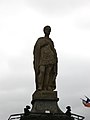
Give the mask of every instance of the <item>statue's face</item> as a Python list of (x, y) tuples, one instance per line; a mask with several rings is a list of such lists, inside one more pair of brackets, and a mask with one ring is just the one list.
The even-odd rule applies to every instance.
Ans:
[(46, 26), (44, 30), (44, 33), (47, 35), (49, 35), (51, 31), (51, 28), (48, 26)]

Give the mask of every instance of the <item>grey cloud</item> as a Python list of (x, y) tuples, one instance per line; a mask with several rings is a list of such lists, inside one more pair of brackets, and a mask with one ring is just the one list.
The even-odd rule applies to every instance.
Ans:
[(67, 66), (63, 66), (61, 75), (61, 82), (64, 86), (67, 91), (67, 87), (68, 88), (68, 92), (73, 93), (71, 94), (76, 93), (76, 94), (79, 93), (79, 94), (82, 93), (84, 94), (84, 90), (85, 92), (87, 89), (87, 93), (85, 94), (88, 94), (89, 90), (88, 92), (88, 88), (90, 91), (89, 86), (90, 85), (86, 83), (89, 83), (90, 77), (90, 62), (88, 63), (87, 61), (79, 60), (77, 61), (79, 62), (75, 62), (78, 60), (74, 61), (76, 60), (72, 60), (74, 62), (72, 63), (70, 62), (71, 60), (69, 61), (67, 62), (69, 63), (64, 62), (66, 63), (65, 65)]
[(3, 82), (0, 81), (0, 110), (1, 115), (0, 117), (3, 119), (8, 119), (9, 115), (16, 113), (20, 113), (23, 112), (23, 107), (24, 109), (25, 105), (30, 104), (31, 98), (31, 94), (33, 93), (34, 87), (34, 81), (31, 75), (31, 78), (29, 75), (19, 74), (20, 75), (16, 74), (15, 75), (11, 74), (13, 75), (7, 76), (5, 77)]
[[(30, 84), (33, 84), (34, 83), (33, 76), (34, 78), (33, 64), (33, 60), (32, 62), (32, 66), (30, 62), (30, 57), (26, 56), (20, 56), (16, 57), (17, 56), (10, 58), (6, 61), (8, 65), (8, 67), (6, 71), (6, 73), (4, 73), (5, 75), (2, 74), (0, 77), (0, 88), (1, 92), (3, 90), (8, 90), (6, 91), (20, 88), (30, 87)], [(31, 85), (31, 90), (33, 88)]]
[(48, 14), (46, 15), (51, 15), (49, 14), (54, 15), (61, 15), (66, 14), (72, 12), (72, 10), (77, 9), (77, 8), (86, 4), (90, 3), (90, 1), (88, 0), (84, 1), (86, 0), (78, 0), (80, 1), (76, 0), (71, 1), (73, 0), (62, 0), (64, 1), (60, 0), (48, 0), (50, 1), (46, 0), (41, 1), (43, 0), (36, 1), (36, 0), (29, 1), (27, 0), (28, 6), (33, 8), (37, 10), (39, 10), (39, 12), (44, 13)]
[[(90, 17), (87, 22), (87, 20), (83, 21), (85, 20), (81, 19), (81, 23), (79, 20), (76, 24), (76, 26), (81, 29), (88, 30), (90, 30)], [(86, 19), (87, 19), (87, 18), (86, 17)]]
[(76, 58), (76, 59), (72, 57), (70, 59), (70, 57), (68, 58), (63, 58), (63, 59), (60, 64), (59, 67), (60, 67), (60, 71), (58, 76), (57, 79), (57, 84), (58, 94), (60, 99), (59, 104), (60, 107), (61, 105), (61, 108), (64, 112), (66, 109), (64, 108), (68, 105), (70, 105), (72, 108), (72, 112), (78, 114), (85, 116), (87, 120), (89, 118), (88, 116), (89, 112), (84, 111), (85, 108), (82, 103), (80, 99), (80, 98), (84, 98), (84, 95), (87, 95), (89, 98), (90, 92), (90, 83), (89, 85), (90, 77), (90, 64), (89, 60), (82, 59)]
[[(30, 62), (30, 56), (26, 55), (22, 55), (24, 56), (18, 56), (12, 57), (12, 58), (8, 60), (8, 65), (10, 70), (14, 72), (22, 72), (20, 73), (25, 72), (23, 73), (30, 71), (30, 65), (31, 67)], [(33, 63), (33, 62), (32, 61), (32, 63)]]
[(80, 29), (86, 30), (90, 30), (90, 4), (86, 4), (88, 5), (84, 7), (81, 7), (77, 12), (76, 10), (76, 15), (74, 15), (74, 20), (73, 18), (74, 22), (74, 26)]
[(22, 74), (24, 73), (21, 74), (12, 74), (7, 76), (6, 74), (5, 78), (4, 76), (1, 82), (0, 80), (0, 89), (1, 91), (5, 90), (9, 91), (7, 90), (15, 90), (19, 88), (29, 88), (29, 86), (31, 90), (32, 88), (34, 87), (29, 85), (34, 84), (33, 77), (29, 77), (31, 76), (27, 74)]

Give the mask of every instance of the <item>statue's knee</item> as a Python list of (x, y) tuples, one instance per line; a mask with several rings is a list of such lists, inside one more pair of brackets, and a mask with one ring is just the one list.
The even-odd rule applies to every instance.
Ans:
[(45, 70), (45, 67), (44, 66), (40, 66), (40, 73), (43, 74), (44, 74)]

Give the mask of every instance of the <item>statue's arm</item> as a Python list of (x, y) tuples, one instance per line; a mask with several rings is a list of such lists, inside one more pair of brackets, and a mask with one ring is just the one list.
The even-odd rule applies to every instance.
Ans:
[(54, 64), (54, 72), (57, 77), (58, 71), (58, 59), (56, 49), (54, 47), (54, 43), (51, 39), (52, 44), (52, 48), (51, 49), (53, 50), (56, 60), (56, 64)]
[(38, 69), (40, 57), (40, 46), (37, 41), (36, 44), (35, 44), (33, 53), (34, 55), (34, 63), (33, 61), (34, 65), (34, 68), (36, 73), (38, 73)]

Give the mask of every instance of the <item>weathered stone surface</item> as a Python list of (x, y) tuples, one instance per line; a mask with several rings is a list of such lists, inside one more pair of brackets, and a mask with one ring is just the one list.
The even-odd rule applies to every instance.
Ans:
[(51, 91), (49, 90), (53, 91), (56, 87), (56, 83), (57, 69), (57, 65), (58, 61), (57, 54), (55, 49), (54, 44), (50, 37), (49, 36), (51, 31), (51, 27), (49, 26), (45, 26), (44, 28), (44, 32), (45, 36), (43, 37), (38, 38), (38, 39), (35, 44), (33, 52), (34, 56), (34, 62), (33, 60), (34, 66), (35, 74), (36, 90), (46, 90)]
[(44, 113), (45, 114), (41, 113), (40, 114), (36, 113), (32, 114), (34, 113), (30, 113), (30, 115), (26, 116), (24, 116), (20, 119), (23, 120), (75, 120), (71, 117), (68, 117), (68, 116), (64, 114), (62, 115), (58, 114)]
[(57, 98), (57, 91), (37, 91), (33, 94), (32, 98), (32, 102), (30, 103), (32, 103), (32, 107), (31, 112), (40, 113), (45, 113), (45, 111), (49, 111), (51, 113), (59, 113), (63, 114), (63, 113), (58, 106), (57, 101), (58, 103), (59, 98)]
[(51, 100), (56, 99), (57, 99), (57, 91), (48, 91), (42, 90), (44, 91), (35, 91), (33, 95), (32, 96), (32, 100), (40, 99), (38, 100), (43, 99), (44, 100), (45, 99), (49, 99), (47, 100), (51, 99), (49, 100), (53, 99)]

